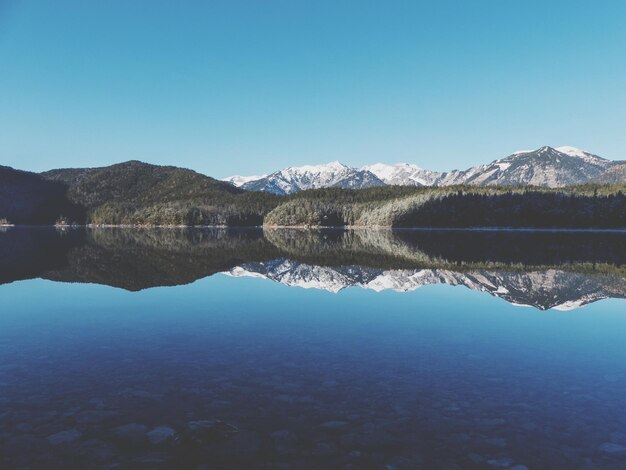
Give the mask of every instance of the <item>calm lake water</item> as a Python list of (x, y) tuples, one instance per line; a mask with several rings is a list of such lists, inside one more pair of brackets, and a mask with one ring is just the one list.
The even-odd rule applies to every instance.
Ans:
[(0, 468), (67, 468), (458, 469), (626, 468), (626, 233), (505, 232), (229, 230), (207, 229), (78, 229), (11, 228), (0, 232)]

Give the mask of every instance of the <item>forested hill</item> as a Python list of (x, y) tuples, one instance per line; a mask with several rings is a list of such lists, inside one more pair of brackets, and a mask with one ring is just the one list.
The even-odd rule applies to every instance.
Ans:
[(53, 224), (60, 214), (64, 214), (74, 220), (80, 221), (85, 219), (85, 210), (78, 205), (72, 204), (66, 196), (67, 188), (65, 184), (47, 180), (35, 173), (17, 170), (8, 167), (0, 166), (0, 223), (27, 224)]
[(458, 186), (444, 187), (386, 186), (355, 190), (337, 188), (310, 190), (287, 196), (279, 196), (263, 192), (246, 191), (187, 169), (131, 161), (102, 168), (53, 170), (38, 175), (0, 166), (0, 223), (45, 224), (62, 223), (124, 225), (337, 226), (392, 227), (495, 227), (588, 228), (626, 228), (626, 187), (624, 183), (611, 185), (593, 184), (554, 189), (534, 187), (490, 187)]
[(588, 228), (626, 228), (626, 185), (588, 185), (553, 189), (532, 187), (528, 188), (456, 186), (441, 188), (387, 186), (360, 190), (327, 189), (302, 192), (288, 198), (265, 217), (265, 224), (271, 226), (337, 226), (386, 227), (433, 227), (458, 228), (481, 227)]
[(71, 169), (52, 170), (41, 174), (24, 172), (5, 167), (0, 168), (0, 218), (12, 223), (31, 224), (52, 224), (56, 222), (68, 223), (169, 225), (173, 224), (200, 225), (261, 225), (264, 215), (276, 206), (276, 196), (265, 194), (257, 195), (236, 188), (229, 184), (186, 169), (167, 166), (160, 166), (134, 161), (101, 168)]
[(266, 226), (343, 226), (415, 228), (422, 227), (457, 228), (486, 227), (539, 228), (626, 228), (626, 185), (617, 185), (589, 185), (552, 189), (532, 187), (524, 188), (455, 186), (443, 188), (383, 187), (360, 190), (316, 190), (299, 193), (287, 199), (264, 218)]
[(96, 224), (199, 225), (260, 225), (265, 214), (275, 206), (276, 196), (266, 194), (254, 195), (229, 184), (198, 173), (191, 170), (169, 166), (158, 166), (135, 161), (131, 161), (102, 168), (52, 170), (41, 175), (48, 180), (66, 184), (68, 200), (86, 208), (87, 215), (85, 222)]
[(70, 198), (90, 208), (109, 202), (135, 202), (140, 203), (169, 202), (179, 200), (196, 200), (221, 193), (240, 194), (245, 192), (227, 183), (205, 176), (191, 170), (169, 166), (161, 166), (148, 164), (137, 161), (130, 161), (125, 163), (99, 168), (65, 169), (56, 169), (42, 173), (41, 176), (47, 180), (60, 182), (67, 185)]

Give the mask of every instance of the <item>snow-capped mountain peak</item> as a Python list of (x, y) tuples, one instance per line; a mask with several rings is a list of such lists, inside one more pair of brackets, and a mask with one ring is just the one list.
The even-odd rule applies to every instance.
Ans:
[(279, 194), (288, 194), (309, 189), (334, 187), (357, 189), (385, 185), (441, 186), (462, 185), (488, 186), (493, 185), (508, 185), (521, 186), (530, 185), (555, 187), (607, 180), (607, 170), (619, 164), (583, 150), (570, 146), (553, 147), (544, 146), (534, 150), (519, 150), (506, 157), (464, 170), (455, 170), (444, 172), (431, 171), (409, 163), (386, 164), (378, 163), (358, 168), (351, 168), (337, 161), (324, 164), (289, 167), (261, 177), (231, 177), (226, 180), (247, 190), (267, 191)]
[(605, 162), (609, 161), (584, 150), (571, 146), (564, 146), (556, 147), (544, 146), (535, 150), (521, 150), (514, 152), (511, 156), (526, 154), (531, 153), (535, 153), (542, 155), (558, 152), (571, 157), (579, 158), (586, 162), (591, 163)]
[(440, 177), (440, 173), (424, 169), (416, 165), (407, 163), (398, 163), (393, 165), (381, 163), (365, 166), (362, 170), (371, 172), (384, 182), (391, 185), (406, 185), (429, 186), (434, 184), (436, 180)]
[[(496, 185), (507, 186), (523, 186), (530, 185), (550, 187), (558, 187), (586, 183), (600, 177), (614, 163), (578, 149), (571, 147), (565, 147), (553, 148), (549, 146), (544, 146), (535, 150), (515, 152), (507, 157), (463, 171), (455, 171), (444, 174), (435, 184), (442, 186), (460, 184), (482, 186)], [(559, 148), (568, 151), (562, 153)]]
[(347, 166), (340, 162), (335, 160), (324, 164), (310, 165), (305, 165), (298, 167), (291, 167), (287, 168), (297, 171), (304, 172), (316, 172), (339, 171), (344, 170), (350, 168)]
[(316, 165), (307, 165), (282, 169), (264, 177), (245, 182), (242, 187), (248, 190), (258, 190), (272, 192), (278, 194), (288, 194), (309, 189), (335, 187), (356, 189), (384, 185), (383, 181), (370, 172), (349, 167), (337, 161)]
[(559, 152), (567, 154), (567, 155), (579, 157), (583, 158), (589, 155), (591, 155), (590, 153), (574, 147), (570, 146), (563, 146), (559, 147), (556, 147), (555, 150), (559, 151)]
[(349, 287), (357, 287), (377, 291), (391, 290), (398, 292), (410, 292), (426, 285), (443, 284), (454, 286), (462, 286), (499, 297), (516, 306), (530, 306), (540, 309), (572, 310), (608, 297), (624, 297), (625, 280), (618, 280), (617, 288), (605, 285), (606, 278), (590, 279), (579, 273), (555, 270), (524, 272), (504, 272), (480, 270), (457, 272), (444, 269), (406, 269), (388, 270), (357, 265), (336, 267), (305, 264), (289, 259), (277, 259), (265, 262), (250, 262), (223, 273), (235, 277), (245, 277), (266, 278), (289, 286), (324, 290), (333, 293), (337, 293)]
[(287, 175), (298, 175), (311, 174), (317, 177), (331, 177), (336, 174), (344, 172), (351, 169), (338, 161), (335, 161), (324, 164), (310, 165), (305, 165), (297, 167), (288, 167), (273, 174), (281, 173)]
[(243, 175), (235, 175), (224, 178), (224, 181), (229, 182), (235, 186), (239, 187), (251, 181), (254, 181), (265, 177), (268, 175), (241, 176)]
[(606, 166), (605, 165), (613, 163), (611, 161), (600, 157), (587, 151), (583, 150), (570, 146), (562, 146), (555, 149), (556, 150), (572, 157), (580, 158), (587, 163)]

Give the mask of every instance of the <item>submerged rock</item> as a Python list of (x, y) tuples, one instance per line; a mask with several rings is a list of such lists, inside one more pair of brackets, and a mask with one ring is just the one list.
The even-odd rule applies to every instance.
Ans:
[(75, 429), (63, 431), (51, 435), (47, 437), (47, 441), (52, 445), (58, 445), (65, 444), (73, 442), (77, 440), (82, 436), (81, 432)]
[(114, 429), (114, 434), (119, 438), (123, 440), (129, 440), (136, 441), (145, 439), (148, 429), (146, 425), (135, 423), (131, 423), (118, 427)]
[(610, 438), (611, 442), (621, 444), (626, 444), (626, 433), (618, 432), (613, 432), (610, 434)]
[(294, 452), (298, 441), (298, 439), (296, 435), (288, 430), (280, 430), (272, 433), (271, 437), (273, 441), (275, 450), (281, 454), (286, 454)]
[(612, 455), (626, 455), (626, 445), (619, 444), (611, 442), (606, 442), (601, 444), (599, 448), (604, 453)]
[(333, 421), (328, 421), (320, 425), (320, 428), (327, 430), (338, 430), (346, 427), (349, 423), (345, 421), (335, 420), (331, 420)]
[(485, 439), (485, 443), (491, 446), (499, 448), (503, 448), (507, 447), (507, 443), (505, 439), (498, 437), (494, 437), (496, 438), (491, 438)]
[(239, 431), (237, 427), (221, 420), (201, 420), (199, 421), (192, 421), (188, 423), (189, 430), (196, 432), (201, 432), (215, 434), (221, 437), (227, 437), (233, 435)]
[(119, 415), (119, 413), (114, 411), (102, 410), (98, 409), (96, 410), (88, 410), (82, 411), (76, 415), (75, 419), (77, 423), (84, 424), (93, 424), (98, 423), (105, 420), (113, 418)]
[(157, 445), (162, 443), (174, 437), (176, 431), (170, 427), (166, 426), (159, 426), (147, 433), (148, 440), (153, 444)]
[(258, 434), (252, 431), (246, 430), (241, 430), (221, 445), (220, 454), (229, 456), (248, 457), (257, 453), (261, 448), (261, 440)]
[(501, 468), (507, 468), (513, 465), (513, 461), (511, 458), (507, 457), (497, 457), (499, 458), (495, 458), (487, 460), (487, 464), (494, 467)]
[(484, 462), (486, 458), (481, 455), (474, 452), (467, 454), (467, 458), (472, 462), (476, 464), (480, 464)]
[(481, 418), (477, 420), (477, 424), (481, 426), (490, 427), (502, 426), (507, 424), (506, 420), (502, 418)]
[(154, 468), (155, 466), (159, 468), (166, 462), (168, 457), (166, 453), (157, 452), (153, 452), (141, 456), (131, 461), (133, 465), (136, 464), (136, 467), (130, 467), (133, 468)]
[(315, 446), (310, 452), (312, 456), (319, 457), (328, 457), (337, 454), (337, 448), (334, 444), (323, 442), (318, 442)]
[(238, 433), (239, 429), (235, 426), (220, 420), (200, 420), (187, 422), (187, 429), (175, 434), (174, 439), (178, 444), (186, 446), (202, 446), (206, 444), (226, 439)]
[(31, 435), (19, 435), (10, 438), (2, 443), (2, 451), (7, 455), (28, 455), (40, 448), (42, 444), (41, 440)]
[(91, 460), (101, 462), (114, 458), (116, 454), (115, 448), (104, 442), (97, 439), (90, 439), (81, 443), (78, 453), (79, 455), (88, 456)]

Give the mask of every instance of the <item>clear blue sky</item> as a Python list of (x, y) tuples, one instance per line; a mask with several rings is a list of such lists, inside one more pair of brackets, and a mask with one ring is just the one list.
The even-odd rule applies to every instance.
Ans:
[(286, 166), (339, 160), (350, 165), (405, 161), (436, 170), (463, 168), (504, 156), (516, 150), (544, 145), (574, 145), (612, 159), (626, 159), (626, 1), (527, 0), (335, 1), (127, 1), (0, 0), (0, 164), (32, 170), (74, 166), (100, 166), (131, 159), (189, 167), (216, 177), (267, 172)]

